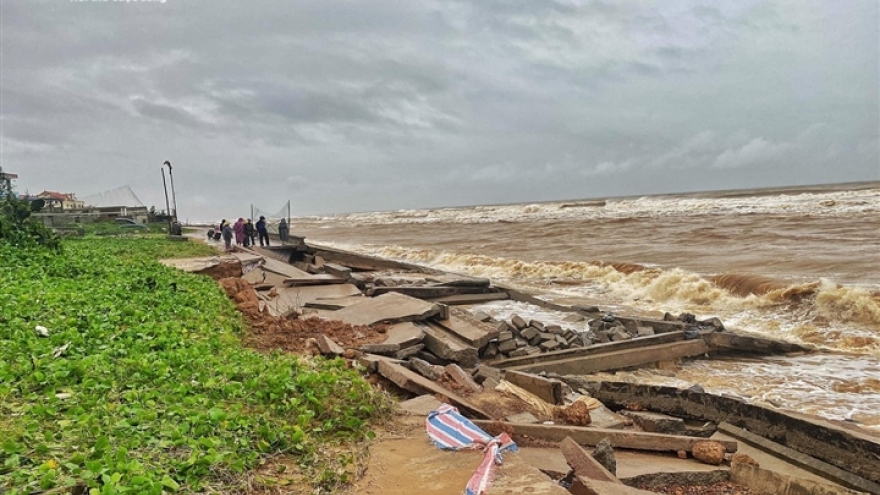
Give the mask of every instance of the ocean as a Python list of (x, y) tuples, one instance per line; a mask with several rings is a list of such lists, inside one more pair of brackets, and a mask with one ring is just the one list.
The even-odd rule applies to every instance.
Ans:
[[(544, 299), (562, 303), (596, 304), (606, 312), (652, 316), (688, 312), (700, 318), (718, 316), (729, 329), (814, 346), (821, 351), (811, 355), (757, 359), (696, 360), (685, 364), (677, 373), (646, 370), (616, 373), (616, 379), (668, 384), (699, 384), (711, 392), (739, 397), (755, 403), (852, 422), (880, 434), (880, 182), (515, 204), (360, 213), (294, 218), (291, 231), (313, 242), (503, 282), (540, 294)], [(501, 300), (474, 308), (504, 319), (514, 314), (560, 324), (563, 315), (522, 303)]]

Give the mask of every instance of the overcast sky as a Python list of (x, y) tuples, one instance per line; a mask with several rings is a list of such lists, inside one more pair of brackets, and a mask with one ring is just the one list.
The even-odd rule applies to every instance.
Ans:
[(2, 151), (2, 168), (19, 174), (18, 191), (58, 190), (84, 196), (129, 185), (145, 204), (163, 208), (161, 163), (172, 161), (181, 219), (214, 220), (246, 214), (250, 204), (276, 212), (290, 198), (294, 215), (581, 198), (731, 188), (880, 180), (880, 17), (877, 0), (703, 1), (569, 1), (533, 0), (415, 1), (167, 0), (163, 2), (2, 0)]

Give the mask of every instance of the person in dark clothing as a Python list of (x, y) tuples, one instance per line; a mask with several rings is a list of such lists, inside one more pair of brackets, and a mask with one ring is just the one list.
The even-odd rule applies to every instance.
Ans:
[(260, 216), (259, 220), (256, 224), (256, 229), (259, 236), (260, 247), (264, 246), (264, 240), (265, 242), (265, 246), (269, 246), (269, 240), (267, 228), (265, 218), (264, 216)]
[(255, 245), (255, 236), (256, 234), (254, 225), (251, 219), (248, 219), (244, 226), (244, 233), (245, 235), (244, 246), (247, 247), (251, 245)]
[(231, 224), (226, 223), (222, 231), (222, 235), (225, 244), (225, 248), (227, 252), (232, 251), (232, 241), (234, 234)]
[(279, 237), (282, 242), (283, 243), (287, 241), (289, 237), (289, 228), (286, 219), (282, 218), (280, 221), (278, 228)]

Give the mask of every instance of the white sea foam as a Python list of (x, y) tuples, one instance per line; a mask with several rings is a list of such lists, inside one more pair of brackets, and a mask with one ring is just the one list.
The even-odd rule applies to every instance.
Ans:
[(859, 213), (880, 212), (880, 189), (757, 196), (722, 197), (687, 197), (649, 196), (633, 199), (608, 199), (602, 207), (593, 200), (508, 205), (406, 210), (344, 214), (340, 215), (299, 217), (298, 221), (321, 223), (330, 222), (356, 225), (423, 223), (471, 223), (520, 222), (534, 220), (587, 220), (597, 218), (643, 217), (657, 217), (687, 215), (767, 214), (843, 216)]

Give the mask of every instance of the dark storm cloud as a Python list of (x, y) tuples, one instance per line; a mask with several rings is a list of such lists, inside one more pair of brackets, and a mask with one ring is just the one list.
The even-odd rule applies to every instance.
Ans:
[(525, 201), (688, 190), (879, 179), (878, 139), (878, 5), (872, 1), (802, 3), (794, 0), (729, 2), (670, 1), (655, 5), (638, 2), (500, 0), (437, 2), (381, 1), (319, 2), (168, 0), (164, 2), (91, 2), (3, 0), (0, 157), (5, 168), (20, 174), (20, 189), (65, 189), (85, 195), (129, 184), (149, 204), (162, 204), (158, 167), (167, 159), (174, 161), (181, 211), (194, 220), (233, 215), (253, 203), (272, 211), (291, 198), (296, 212), (307, 213)]

